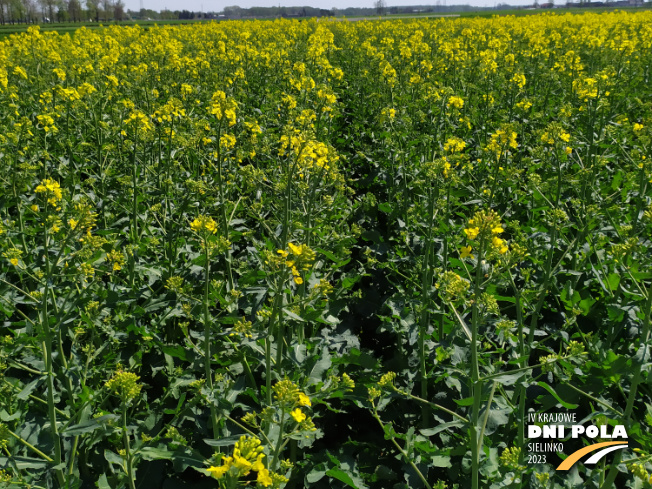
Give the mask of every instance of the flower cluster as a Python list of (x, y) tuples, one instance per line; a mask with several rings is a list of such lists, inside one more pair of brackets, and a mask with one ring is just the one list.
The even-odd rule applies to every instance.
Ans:
[(50, 115), (45, 114), (39, 115), (37, 117), (38, 124), (43, 128), (46, 133), (57, 133), (58, 131), (57, 127), (54, 124), (54, 119)]
[(518, 148), (517, 133), (509, 128), (501, 128), (496, 131), (491, 137), (489, 144), (487, 146), (487, 150), (498, 155), (502, 154), (503, 152)]
[(106, 261), (112, 265), (112, 270), (117, 271), (121, 270), (125, 263), (126, 262), (124, 254), (121, 251), (113, 250), (106, 253)]
[(238, 334), (242, 334), (246, 338), (252, 338), (251, 330), (253, 325), (251, 321), (248, 321), (243, 317), (235, 323), (229, 336), (234, 336)]
[(45, 194), (47, 201), (51, 205), (55, 205), (62, 200), (62, 191), (60, 187), (59, 183), (49, 178), (43, 180), (35, 189), (36, 194), (41, 193)]
[(13, 247), (4, 252), (3, 251), (3, 256), (8, 259), (10, 263), (14, 266), (18, 266), (20, 261), (21, 255), (23, 254), (22, 250), (19, 249), (15, 247)]
[(434, 160), (434, 161), (425, 163), (424, 166), (425, 175), (428, 181), (432, 181), (441, 175), (446, 179), (450, 177), (452, 173), (452, 166), (450, 162), (446, 156), (442, 157)]
[(140, 393), (143, 385), (137, 382), (141, 378), (134, 373), (118, 370), (109, 381), (106, 382), (105, 386), (116, 395), (125, 401), (133, 401)]
[(455, 153), (459, 153), (463, 151), (467, 146), (465, 142), (461, 139), (456, 137), (452, 137), (447, 140), (444, 144), (444, 150), (448, 152)]
[[(498, 236), (500, 234), (504, 232), (499, 216), (495, 211), (491, 210), (487, 211), (482, 210), (475, 213), (472, 219), (469, 220), (464, 232), (467, 238), (472, 241), (477, 240), (484, 241), (488, 241), (493, 250), (500, 254), (505, 254), (509, 249), (506, 241)], [(471, 256), (471, 246), (462, 248), (462, 258)]]
[(309, 396), (299, 390), (298, 386), (293, 382), (287, 379), (285, 379), (274, 385), (273, 390), (276, 399), (283, 409), (289, 410), (291, 416), (295, 422), (300, 424), (299, 428), (303, 431), (317, 431), (311, 419), (303, 412), (302, 407), (311, 407), (312, 404)]
[(386, 120), (393, 121), (395, 118), (396, 114), (396, 110), (393, 108), (383, 108), (381, 112), (381, 122)]
[(8, 442), (10, 438), (10, 434), (9, 429), (6, 424), (0, 422), (0, 449), (5, 451), (8, 446)]
[(319, 282), (314, 284), (313, 288), (318, 294), (323, 296), (325, 297), (328, 295), (333, 292), (334, 288), (327, 280), (322, 278)]
[(572, 152), (572, 148), (566, 144), (570, 142), (571, 136), (559, 123), (555, 123), (548, 125), (541, 135), (541, 141), (549, 146), (557, 146), (562, 148), (566, 154), (570, 154)]
[(215, 234), (217, 231), (217, 225), (215, 221), (211, 217), (203, 215), (199, 215), (190, 225), (191, 229), (195, 232), (201, 234)]
[(462, 109), (464, 105), (464, 101), (461, 97), (457, 96), (452, 96), (448, 98), (447, 106), (449, 107), (453, 107), (459, 110), (461, 110)]
[(640, 463), (635, 463), (630, 466), (630, 472), (645, 482), (652, 484), (652, 476), (648, 473), (646, 468), (644, 464)]
[(509, 447), (504, 450), (499, 459), (501, 465), (511, 470), (523, 470), (525, 467), (520, 466), (519, 462), (521, 454), (521, 447)]
[(442, 298), (446, 302), (453, 302), (464, 297), (470, 286), (469, 282), (456, 273), (449, 270), (441, 274), (440, 278), (436, 284), (436, 286)]
[(259, 486), (264, 487), (276, 487), (288, 480), (279, 474), (274, 473), (267, 469), (263, 461), (265, 457), (264, 449), (259, 438), (243, 435), (235, 445), (232, 456), (223, 456), (221, 466), (211, 466), (206, 470), (216, 479), (220, 479), (227, 475), (235, 479), (247, 476), (253, 471), (257, 473), (256, 481)]
[(124, 120), (124, 125), (133, 127), (143, 132), (147, 132), (152, 130), (152, 125), (149, 117), (143, 112), (138, 110), (133, 110), (128, 118)]
[(230, 127), (236, 124), (236, 114), (235, 110), (237, 106), (236, 102), (231, 98), (226, 96), (225, 92), (221, 91), (217, 91), (213, 94), (210, 109), (210, 113), (214, 115), (220, 121), (225, 119)]
[(524, 87), (526, 83), (526, 78), (523, 74), (519, 73), (517, 73), (513, 75), (513, 76), (510, 80), (510, 82), (514, 84), (520, 89), (524, 88)]
[(385, 389), (391, 390), (395, 389), (393, 383), (396, 378), (396, 373), (392, 371), (385, 373), (381, 378), (378, 383), (378, 386)]
[(302, 284), (303, 280), (300, 271), (306, 271), (311, 268), (316, 256), (315, 252), (306, 245), (296, 245), (292, 243), (288, 244), (289, 251), (279, 249), (277, 252), (279, 256), (285, 260), (285, 265), (290, 268), (292, 273), (294, 282), (298, 285)]

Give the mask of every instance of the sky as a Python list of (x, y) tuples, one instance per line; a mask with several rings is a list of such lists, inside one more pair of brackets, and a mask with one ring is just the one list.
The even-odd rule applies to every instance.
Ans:
[[(237, 5), (244, 8), (256, 6), (266, 7), (277, 6), (308, 6), (322, 8), (370, 7), (374, 6), (375, 0), (142, 0), (143, 7), (157, 11), (166, 9), (173, 10), (208, 11), (220, 12), (226, 6)], [(478, 6), (494, 6), (496, 2), (492, 0), (439, 0), (442, 5), (467, 4)], [(436, 5), (436, 0), (386, 0), (387, 6)], [(514, 6), (519, 5), (532, 4), (534, 0), (498, 0), (498, 3), (506, 3)], [(123, 0), (127, 8), (136, 11), (140, 9), (140, 0)]]

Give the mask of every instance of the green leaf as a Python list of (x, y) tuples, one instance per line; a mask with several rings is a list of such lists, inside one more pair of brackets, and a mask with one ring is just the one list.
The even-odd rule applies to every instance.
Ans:
[(436, 455), (431, 460), (432, 465), (436, 467), (443, 467), (447, 468), (452, 466), (451, 462), (451, 458), (450, 456), (446, 456)]
[(234, 445), (239, 440), (240, 436), (239, 435), (233, 436), (223, 438), (218, 440), (210, 439), (204, 439), (204, 441), (207, 445), (217, 447), (226, 446), (230, 446)]
[(98, 483), (98, 489), (111, 489), (111, 486), (109, 485), (108, 480), (105, 474), (102, 474), (98, 480), (97, 485)]
[(589, 313), (591, 306), (597, 301), (591, 297), (587, 297), (579, 302), (579, 306), (582, 311), (582, 314), (586, 316)]
[(323, 378), (324, 374), (332, 365), (331, 357), (327, 350), (325, 350), (321, 358), (316, 362), (311, 371), (309, 377), (308, 381), (308, 385), (316, 384), (324, 380)]
[(122, 467), (124, 462), (123, 458), (114, 452), (111, 451), (105, 448), (104, 452), (104, 456), (107, 461), (112, 464), (115, 464), (121, 467)]
[(378, 209), (382, 212), (389, 214), (392, 212), (392, 206), (388, 203), (381, 203), (378, 205)]
[(95, 430), (104, 426), (103, 421), (113, 420), (117, 420), (119, 417), (116, 415), (106, 415), (99, 418), (97, 418), (75, 425), (71, 426), (65, 430), (64, 429), (61, 433), (62, 436), (75, 436), (94, 431)]
[(561, 405), (567, 409), (575, 409), (580, 405), (576, 404), (568, 403), (562, 400), (552, 387), (551, 387), (545, 382), (540, 381), (536, 384), (548, 391)]
[(180, 473), (191, 467), (197, 469), (205, 468), (204, 461), (205, 463), (205, 458), (201, 456), (201, 454), (194, 450), (186, 449), (177, 453), (176, 452), (172, 459), (173, 463), (173, 467), (176, 472)]
[(21, 400), (27, 400), (30, 394), (33, 392), (37, 385), (40, 381), (40, 379), (36, 379), (24, 387), (20, 393), (16, 395), (17, 398)]
[(48, 466), (49, 462), (44, 460), (35, 458), (19, 456), (12, 456), (11, 459), (4, 457), (0, 457), (0, 467), (6, 467), (9, 460), (10, 460), (15, 464), (16, 468), (23, 470), (24, 469), (31, 469), (44, 468)]
[(320, 464), (320, 465), (312, 469), (306, 476), (306, 482), (310, 483), (311, 484), (317, 482), (323, 478), (326, 473), (326, 472), (323, 468), (324, 464)]
[(305, 322), (305, 320), (303, 318), (286, 308), (283, 308), (283, 312), (288, 318), (293, 319), (300, 322)]
[(442, 431), (452, 428), (459, 428), (464, 427), (465, 423), (461, 421), (453, 421), (451, 422), (438, 424), (438, 425), (432, 428), (428, 428), (419, 430), (423, 436), (432, 436)]
[(623, 173), (622, 171), (618, 171), (614, 177), (612, 181), (611, 188), (614, 190), (618, 190), (623, 179)]
[(326, 475), (341, 481), (348, 485), (350, 487), (357, 489), (361, 489), (365, 486), (358, 486), (353, 480), (350, 475), (338, 468), (334, 468), (327, 471)]
[(459, 400), (455, 400), (456, 404), (457, 404), (460, 406), (471, 406), (473, 403), (474, 399), (473, 397), (469, 397)]
[(174, 452), (164, 449), (152, 447), (144, 447), (139, 453), (143, 459), (151, 461), (154, 460), (170, 460), (174, 457)]
[(318, 249), (314, 250), (320, 253), (330, 260), (337, 263), (338, 262), (338, 258), (331, 252), (328, 251), (321, 248), (316, 248)]
[(609, 287), (612, 291), (616, 291), (617, 290), (620, 283), (620, 275), (619, 275), (615, 273), (612, 273), (608, 275), (607, 280)]
[(162, 345), (161, 348), (162, 352), (169, 355), (180, 359), (185, 361), (187, 360), (186, 353), (186, 349), (181, 346), (176, 346)]

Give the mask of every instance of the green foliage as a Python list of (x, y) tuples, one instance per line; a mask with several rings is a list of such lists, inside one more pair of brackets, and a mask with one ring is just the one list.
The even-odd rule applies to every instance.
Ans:
[[(70, 38), (32, 28), (0, 45), (0, 238), (0, 451), (0, 483), (12, 487), (307, 487), (480, 488), (643, 487), (649, 484), (652, 407), (648, 383), (652, 292), (652, 172), (649, 68), (652, 64), (650, 13), (510, 18), (420, 19), (390, 22), (230, 22), (171, 27), (83, 29)], [(579, 465), (569, 474), (554, 471), (561, 459), (551, 452), (546, 463), (529, 464), (525, 426), (528, 413), (573, 411), (579, 419), (626, 425), (631, 447), (594, 466)]]

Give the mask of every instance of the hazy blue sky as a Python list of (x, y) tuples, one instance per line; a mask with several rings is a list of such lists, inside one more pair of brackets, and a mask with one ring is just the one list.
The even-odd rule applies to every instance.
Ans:
[[(352, 6), (357, 7), (373, 7), (374, 0), (141, 0), (145, 9), (162, 10), (166, 8), (172, 10), (180, 10), (201, 11), (203, 5), (203, 11), (220, 11), (226, 6), (237, 5), (241, 7), (264, 6), (276, 6), (280, 4), (284, 6), (309, 6), (321, 8), (344, 8)], [(386, 0), (387, 6), (400, 6), (421, 4), (426, 5), (436, 5), (436, 0)], [(494, 0), (440, 0), (442, 5), (445, 1), (448, 5), (455, 4), (468, 4), (480, 6), (494, 6)], [(496, 0), (500, 3), (507, 3), (511, 5), (518, 5), (531, 4), (534, 0)], [(128, 9), (135, 10), (140, 9), (140, 0), (123, 0)]]

